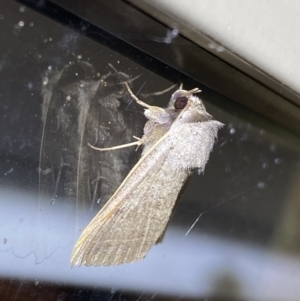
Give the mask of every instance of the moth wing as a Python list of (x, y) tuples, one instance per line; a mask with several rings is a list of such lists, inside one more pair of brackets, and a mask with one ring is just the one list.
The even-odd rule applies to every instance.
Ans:
[(174, 146), (172, 150), (172, 155), (170, 159), (173, 169), (183, 170), (182, 169), (194, 170), (192, 169), (201, 169), (203, 172), (207, 163), (214, 144), (217, 137), (218, 130), (224, 125), (216, 120), (211, 120), (205, 122), (191, 123), (183, 124), (173, 129), (172, 130), (172, 135), (176, 141), (184, 141), (184, 143), (174, 143)]
[[(72, 265), (114, 265), (131, 262), (143, 259), (151, 247), (161, 236), (165, 229), (179, 192), (187, 177), (191, 168), (204, 168), (212, 148), (218, 130), (223, 124), (214, 121), (203, 123), (183, 124), (173, 129), (156, 143), (141, 159), (129, 174), (116, 192), (83, 232), (74, 248), (71, 260)], [(158, 182), (160, 190), (156, 188)]]
[[(72, 265), (116, 265), (135, 261), (143, 259), (149, 250), (161, 236), (165, 228), (170, 216), (179, 192), (188, 175), (188, 171), (184, 170), (181, 171), (172, 169), (170, 165), (172, 154), (171, 150), (175, 140), (167, 136), (163, 142), (159, 144), (142, 158), (123, 182), (117, 192), (113, 195), (104, 208), (100, 211), (83, 232), (74, 248), (71, 260)], [(157, 183), (160, 183), (160, 190), (157, 189)]]

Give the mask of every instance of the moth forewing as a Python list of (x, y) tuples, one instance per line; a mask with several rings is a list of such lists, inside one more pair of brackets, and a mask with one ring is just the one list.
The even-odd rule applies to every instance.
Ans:
[[(132, 262), (142, 259), (161, 236), (165, 229), (178, 195), (191, 170), (197, 168), (204, 169), (219, 128), (223, 126), (220, 122), (212, 120), (211, 116), (206, 111), (201, 101), (192, 94), (199, 91), (194, 89), (190, 91), (178, 90), (172, 95), (169, 107), (165, 109), (143, 105), (147, 108), (145, 114), (148, 119), (144, 129), (144, 136), (135, 144), (143, 144), (146, 151), (107, 203), (84, 230), (74, 248), (71, 260), (72, 265), (114, 265)], [(137, 102), (143, 103), (133, 96)]]
[[(123, 182), (117, 191), (84, 231), (74, 249), (71, 264), (102, 265), (118, 264), (128, 262), (132, 262), (143, 258), (151, 247), (156, 241), (164, 230), (175, 201), (177, 196), (176, 190), (180, 188), (186, 177), (186, 173), (184, 173), (183, 178), (177, 177), (175, 182), (166, 181), (167, 172), (170, 174), (170, 167), (166, 158), (171, 146), (171, 140), (163, 141), (168, 137), (167, 133), (161, 140), (161, 142), (153, 146), (142, 158)], [(157, 180), (165, 182), (169, 189), (162, 192), (157, 191)], [(174, 174), (170, 178), (174, 179)]]

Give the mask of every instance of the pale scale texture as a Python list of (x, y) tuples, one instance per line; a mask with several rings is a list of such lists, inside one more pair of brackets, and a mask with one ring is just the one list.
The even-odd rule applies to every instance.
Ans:
[[(171, 108), (158, 110), (155, 106), (146, 111), (149, 120), (146, 125), (143, 140), (147, 151), (126, 178), (116, 192), (83, 232), (74, 248), (71, 260), (72, 265), (116, 265), (136, 261), (144, 258), (148, 251), (162, 235), (165, 229), (178, 195), (191, 170), (197, 168), (203, 170), (207, 162), (219, 129), (223, 123), (212, 120), (202, 103), (197, 97), (192, 96), (190, 106), (181, 113)], [(168, 113), (171, 118), (164, 118)], [(159, 118), (160, 111), (163, 118)]]

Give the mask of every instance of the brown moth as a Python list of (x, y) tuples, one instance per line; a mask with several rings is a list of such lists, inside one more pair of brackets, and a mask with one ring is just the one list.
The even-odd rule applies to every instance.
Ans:
[(127, 144), (105, 149), (92, 148), (103, 151), (116, 149), (134, 145), (143, 147), (142, 157), (130, 172), (118, 189), (85, 229), (81, 235), (74, 248), (71, 259), (71, 265), (117, 265), (125, 263), (131, 263), (143, 259), (152, 246), (156, 243), (163, 234), (180, 190), (193, 169), (204, 170), (219, 130), (224, 125), (214, 119), (206, 110), (201, 100), (193, 94), (200, 92), (198, 87), (189, 91), (178, 89), (172, 96), (167, 108), (151, 106), (139, 100), (126, 84), (128, 90), (132, 97), (137, 103), (146, 108), (144, 114), (148, 120), (144, 128), (144, 134), (142, 138), (134, 142)]

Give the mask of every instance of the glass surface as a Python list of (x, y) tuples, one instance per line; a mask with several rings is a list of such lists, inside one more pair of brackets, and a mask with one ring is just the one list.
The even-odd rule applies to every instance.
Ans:
[[(132, 89), (139, 98), (150, 104), (166, 106), (174, 89), (164, 91), (180, 82), (181, 74), (173, 74), (179, 82), (171, 82), (156, 72), (159, 63), (149, 57), (146, 69), (118, 52), (106, 47), (104, 40), (93, 41), (17, 3), (4, 0), (0, 12), (1, 49), (0, 70), (1, 153), (0, 170), (0, 240), (1, 266), (0, 300), (298, 300), (300, 272), (300, 188), (300, 138), (190, 79), (184, 78), (183, 85), (187, 89), (198, 87), (203, 91), (200, 96), (205, 103), (208, 112), (225, 125), (220, 132), (203, 175), (193, 174), (175, 208), (162, 241), (153, 247), (144, 260), (136, 263), (109, 267), (70, 267), (70, 256), (75, 243), (81, 232), (138, 160), (140, 153), (133, 148), (102, 154), (92, 151), (86, 144), (95, 142), (95, 137), (103, 137), (103, 147), (133, 141), (132, 135), (141, 137), (145, 120), (142, 109), (131, 101), (122, 83), (132, 78)], [(108, 83), (95, 94), (91, 93), (100, 85), (101, 79)]]

